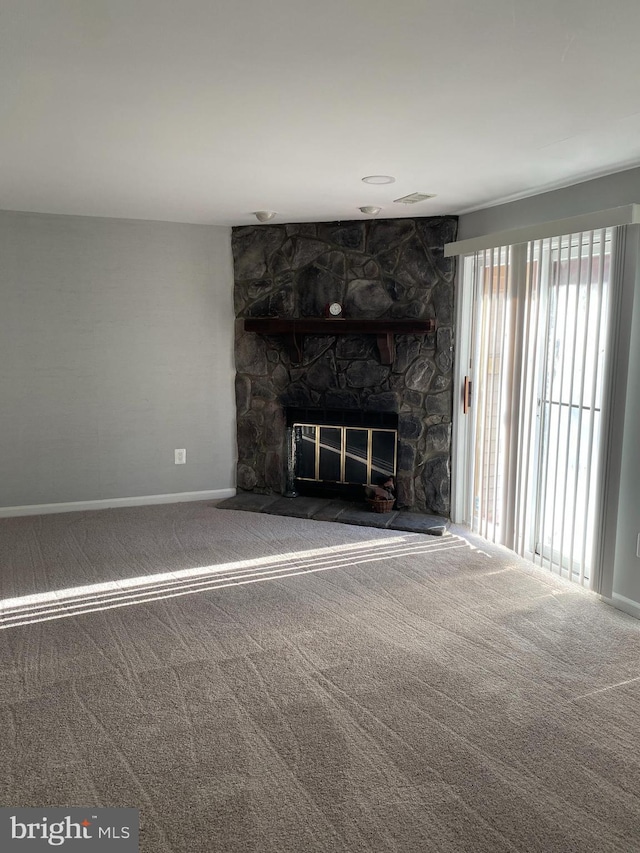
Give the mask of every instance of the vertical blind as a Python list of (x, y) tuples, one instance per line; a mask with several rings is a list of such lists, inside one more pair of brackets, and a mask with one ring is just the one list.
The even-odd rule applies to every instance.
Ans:
[(478, 533), (585, 585), (589, 581), (593, 560), (603, 382), (613, 234), (612, 229), (603, 229), (482, 250), (465, 258), (465, 273), (473, 279), (474, 305), (472, 352), (474, 392), (473, 421), (472, 526)]

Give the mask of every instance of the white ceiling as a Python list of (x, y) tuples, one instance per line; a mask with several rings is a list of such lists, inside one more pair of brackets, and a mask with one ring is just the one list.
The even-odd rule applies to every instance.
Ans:
[[(640, 164), (640, 0), (347, 0), (66, 0), (0, 0), (0, 209), (221, 224), (255, 223), (252, 210), (277, 210), (277, 221), (314, 221), (363, 218), (359, 205), (381, 205), (381, 217), (458, 213)], [(438, 198), (409, 207), (391, 203), (393, 199), (415, 191), (436, 193)], [(396, 184), (379, 187), (362, 184), (361, 177), (372, 174), (395, 175)]]

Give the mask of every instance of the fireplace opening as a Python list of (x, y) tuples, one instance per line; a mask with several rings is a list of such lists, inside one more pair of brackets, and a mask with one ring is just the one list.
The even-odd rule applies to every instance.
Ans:
[(397, 474), (397, 413), (302, 409), (288, 409), (286, 414), (292, 448), (290, 455), (290, 480), (296, 493), (359, 500), (363, 499), (365, 485), (381, 485)]

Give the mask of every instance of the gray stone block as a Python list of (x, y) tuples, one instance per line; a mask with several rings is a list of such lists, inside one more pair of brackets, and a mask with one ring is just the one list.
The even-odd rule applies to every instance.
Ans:
[(435, 362), (438, 369), (441, 373), (446, 374), (450, 373), (452, 366), (452, 353), (443, 351), (437, 353), (435, 358)]
[(451, 393), (447, 392), (428, 395), (426, 399), (426, 415), (437, 415), (441, 416), (448, 415), (450, 416), (452, 408), (452, 398)]
[(431, 389), (434, 393), (449, 388), (451, 381), (451, 375), (450, 373), (446, 375), (437, 375), (432, 383)]
[(224, 500), (215, 505), (217, 509), (227, 509), (252, 512), (262, 512), (265, 508), (279, 499), (279, 495), (265, 495), (249, 492), (242, 492), (232, 497)]
[(375, 280), (357, 279), (349, 283), (345, 298), (345, 310), (349, 316), (360, 318), (379, 318), (391, 304), (392, 300), (381, 283)]
[(299, 235), (293, 238), (295, 242), (295, 247), (292, 262), (292, 266), (297, 269), (304, 267), (311, 263), (322, 254), (326, 253), (328, 248), (327, 244), (323, 241)]
[(326, 499), (321, 507), (313, 516), (313, 520), (331, 522), (340, 520), (340, 517), (343, 512), (353, 507), (353, 503), (337, 499)]
[(370, 336), (351, 336), (347, 335), (338, 337), (336, 347), (336, 354), (339, 359), (358, 360), (363, 360), (375, 358), (376, 347), (375, 340)]
[(378, 254), (377, 260), (382, 270), (387, 273), (394, 273), (397, 265), (400, 254), (400, 248), (395, 248)]
[(414, 475), (412, 471), (398, 474), (396, 478), (397, 494), (397, 498), (396, 505), (400, 507), (412, 507), (415, 503), (415, 498)]
[(252, 465), (241, 462), (237, 464), (236, 480), (239, 488), (249, 491), (255, 487), (257, 483), (257, 479), (254, 467)]
[(390, 371), (388, 367), (371, 362), (354, 362), (349, 366), (345, 372), (348, 384), (352, 387), (359, 388), (371, 387), (381, 385), (388, 377)]
[(451, 424), (437, 424), (428, 428), (426, 435), (426, 453), (429, 455), (436, 453), (440, 454), (447, 453), (450, 447), (451, 439)]
[(300, 382), (294, 382), (282, 393), (282, 403), (286, 406), (295, 406), (302, 407), (314, 405), (310, 390)]
[(293, 498), (278, 497), (276, 501), (268, 505), (263, 511), (268, 514), (279, 515), (290, 517), (310, 519), (321, 509), (326, 500), (323, 498), (317, 498), (302, 496)]
[(454, 241), (456, 237), (458, 221), (456, 217), (449, 216), (447, 217), (432, 217), (416, 219), (416, 228), (418, 233), (426, 246), (431, 249), (442, 248), (446, 243)]
[(254, 376), (265, 376), (268, 372), (268, 364), (266, 356), (266, 345), (264, 339), (256, 334), (252, 333), (243, 333), (236, 338), (236, 346), (235, 350), (236, 368), (240, 373), (245, 373)]
[(435, 266), (428, 253), (420, 243), (416, 241), (408, 241), (403, 247), (399, 265), (414, 281), (423, 287), (432, 285), (436, 279)]
[(271, 490), (281, 492), (285, 487), (285, 477), (284, 462), (281, 450), (268, 450), (265, 455), (265, 480), (267, 487)]
[(251, 383), (249, 377), (238, 373), (235, 379), (235, 391), (237, 415), (241, 416), (247, 413), (249, 409), (251, 394)]
[(293, 311), (295, 302), (292, 283), (282, 286), (277, 292), (262, 296), (249, 304), (245, 311), (246, 316), (251, 317), (267, 317), (290, 316)]
[(303, 364), (306, 368), (307, 365), (311, 364), (333, 347), (336, 341), (335, 336), (324, 335), (320, 336), (304, 336), (303, 345)]
[(430, 359), (423, 355), (413, 362), (406, 374), (405, 381), (408, 388), (414, 390), (421, 392), (427, 391), (430, 385), (432, 379), (436, 371), (434, 366)]
[(337, 278), (326, 269), (314, 265), (304, 268), (296, 275), (296, 285), (298, 296), (298, 308), (301, 316), (319, 318), (323, 316), (324, 309), (327, 304), (334, 301), (343, 302), (344, 285), (343, 281)]
[(361, 508), (355, 505), (341, 513), (339, 519), (340, 523), (385, 529), (389, 529), (398, 513), (394, 510), (387, 513), (377, 513), (367, 508)]
[(413, 220), (401, 219), (394, 219), (392, 220), (382, 220), (371, 222), (368, 235), (367, 247), (367, 251), (372, 254), (376, 254), (379, 252), (385, 252), (399, 245), (408, 239), (411, 235), (415, 233), (415, 226)]
[(311, 366), (307, 373), (306, 380), (311, 389), (321, 392), (337, 387), (337, 378), (335, 360), (332, 354), (330, 356), (318, 361)]
[(449, 458), (445, 456), (437, 456), (428, 460), (424, 467), (422, 476), (425, 492), (426, 507), (436, 512), (448, 515), (449, 511), (450, 481)]
[(326, 393), (325, 402), (327, 407), (339, 409), (355, 409), (359, 407), (359, 398), (354, 392), (343, 390), (330, 390)]
[(310, 224), (304, 223), (285, 224), (286, 235), (290, 236), (297, 235), (316, 237), (317, 226), (311, 222)]
[(232, 246), (235, 278), (239, 280), (260, 279), (267, 271), (267, 261), (269, 257), (281, 244), (285, 236), (283, 226), (266, 226), (249, 226), (232, 229)]
[(416, 447), (404, 440), (398, 441), (398, 469), (402, 471), (411, 471), (415, 468), (416, 454)]
[(398, 412), (399, 404), (398, 394), (391, 392), (385, 392), (378, 394), (373, 394), (368, 397), (365, 402), (365, 407), (367, 411), (388, 412)]
[(446, 532), (449, 523), (447, 519), (440, 517), (421, 513), (399, 512), (393, 520), (393, 529), (410, 532), (441, 536)]
[(403, 439), (418, 440), (422, 434), (423, 428), (423, 421), (418, 415), (412, 414), (406, 414), (408, 415), (403, 415), (399, 418), (398, 431), (399, 437)]
[(252, 455), (258, 445), (262, 429), (261, 417), (259, 413), (250, 412), (248, 415), (238, 418), (237, 429), (237, 438), (239, 458), (244, 460)]
[(319, 256), (315, 261), (315, 265), (326, 269), (338, 278), (343, 279), (346, 274), (346, 258), (344, 253), (339, 251), (331, 251)]
[(445, 325), (450, 325), (453, 321), (453, 294), (451, 285), (441, 281), (432, 291), (432, 298), (436, 312), (436, 316), (440, 324)]
[(365, 222), (354, 222), (343, 224), (322, 223), (318, 227), (318, 236), (327, 241), (348, 249), (357, 250), (361, 251), (364, 247), (365, 231)]

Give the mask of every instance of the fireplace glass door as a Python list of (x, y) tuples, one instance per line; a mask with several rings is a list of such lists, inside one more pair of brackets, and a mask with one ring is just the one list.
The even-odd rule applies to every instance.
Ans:
[(379, 484), (396, 473), (397, 442), (397, 431), (390, 429), (293, 423), (296, 464), (296, 479), (309, 482), (354, 485)]

